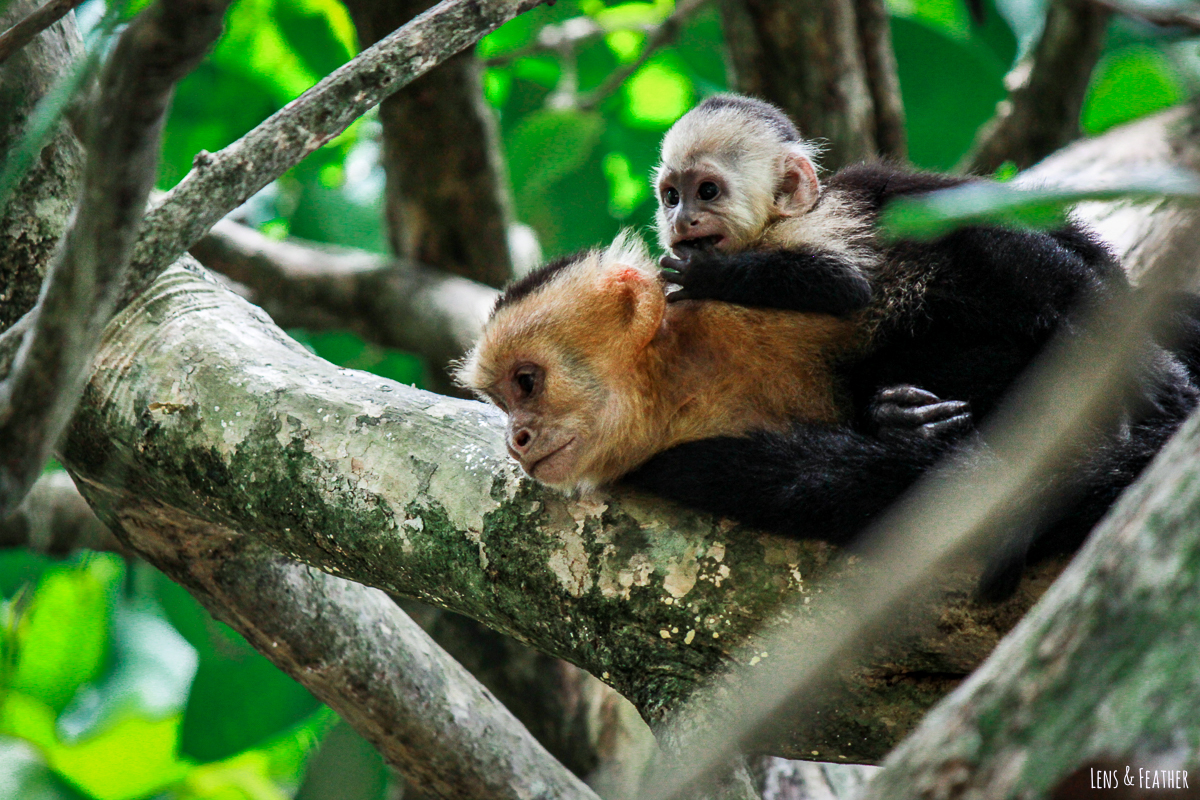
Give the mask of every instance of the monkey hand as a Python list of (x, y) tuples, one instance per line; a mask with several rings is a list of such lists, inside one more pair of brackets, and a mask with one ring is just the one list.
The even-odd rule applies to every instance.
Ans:
[(878, 392), (869, 407), (869, 417), (880, 438), (915, 437), (927, 440), (949, 441), (957, 439), (973, 430), (974, 422), (968, 403), (960, 401), (943, 401), (935, 395), (911, 385), (900, 385), (886, 388)]
[(700, 251), (689, 251), (685, 257), (677, 258), (671, 255), (662, 256), (659, 266), (669, 281), (682, 287), (667, 295), (667, 302), (674, 302), (692, 299), (722, 299), (721, 272), (720, 266), (715, 259)]

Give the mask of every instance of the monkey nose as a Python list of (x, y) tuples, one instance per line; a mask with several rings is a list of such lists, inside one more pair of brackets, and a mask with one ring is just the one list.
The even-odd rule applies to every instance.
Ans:
[(511, 435), (508, 448), (511, 455), (520, 460), (528, 453), (536, 437), (535, 433), (528, 428), (523, 427), (514, 431)]

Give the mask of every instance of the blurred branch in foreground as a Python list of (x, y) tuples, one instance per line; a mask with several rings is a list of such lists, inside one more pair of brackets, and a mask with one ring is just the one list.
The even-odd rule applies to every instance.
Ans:
[(0, 522), (0, 547), (23, 547), (35, 552), (53, 556), (65, 556), (78, 549), (125, 552), (115, 537), (99, 519), (76, 489), (70, 477), (64, 471), (56, 470), (40, 477), (13, 514)]

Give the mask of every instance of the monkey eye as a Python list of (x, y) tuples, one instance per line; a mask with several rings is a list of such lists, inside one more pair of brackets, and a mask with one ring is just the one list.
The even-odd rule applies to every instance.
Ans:
[(669, 207), (674, 207), (679, 203), (680, 197), (679, 191), (674, 187), (667, 187), (663, 192), (663, 199), (665, 204)]
[(514, 381), (518, 389), (523, 397), (528, 397), (532, 395), (536, 386), (536, 376), (533, 368), (530, 367), (522, 369), (515, 374)]
[(697, 194), (700, 200), (705, 201), (710, 201), (716, 198), (720, 192), (719, 188), (716, 183), (709, 181), (705, 181), (699, 185)]

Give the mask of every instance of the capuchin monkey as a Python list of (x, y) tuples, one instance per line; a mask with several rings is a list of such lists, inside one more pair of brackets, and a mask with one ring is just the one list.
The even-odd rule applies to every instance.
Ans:
[[(877, 228), (881, 210), (894, 198), (963, 185), (974, 179), (910, 171), (886, 163), (846, 167), (821, 183), (815, 168), (815, 151), (781, 110), (761, 101), (732, 94), (710, 97), (679, 120), (666, 134), (656, 179), (658, 240), (669, 254), (661, 263), (670, 280), (682, 287), (667, 297), (668, 303), (703, 300), (803, 312), (834, 313), (848, 293), (870, 292), (871, 303), (854, 317), (859, 324), (858, 347), (837, 365), (849, 396), (851, 430), (798, 423), (785, 432), (763, 431), (691, 442), (657, 455), (628, 478), (632, 483), (681, 502), (788, 535), (847, 543), (884, 506), (920, 475), (919, 463), (930, 464), (975, 428), (1054, 334), (1077, 332), (1080, 312), (1130, 288), (1119, 264), (1090, 233), (1073, 224), (1045, 233), (990, 225), (969, 225), (930, 241), (884, 239)], [(1068, 481), (1071, 504), (1045, 521), (1002, 542), (984, 580), (983, 593), (994, 598), (1012, 592), (1029, 550), (1032, 556), (1075, 549), (1124, 487), (1139, 473), (1197, 403), (1197, 386), (1178, 360), (1161, 348), (1149, 347), (1145, 367), (1119, 418)], [(878, 446), (898, 437), (911, 442), (903, 457), (872, 450), (861, 434), (874, 434)], [(814, 521), (807, 507), (815, 497), (846, 509)], [(864, 470), (855, 477), (844, 468), (847, 462)], [(879, 489), (869, 498), (863, 482)]]
[(854, 345), (860, 328), (853, 312), (865, 306), (870, 296), (846, 297), (839, 315), (761, 309), (710, 302), (666, 302), (664, 279), (640, 239), (623, 232), (606, 251), (595, 250), (553, 261), (508, 287), (500, 296), (480, 338), (456, 372), (457, 381), (508, 413), (507, 449), (528, 474), (545, 483), (568, 490), (587, 489), (616, 480), (658, 452), (684, 442), (757, 430), (784, 432), (797, 420), (834, 425), (846, 417), (845, 396), (834, 380), (834, 359)]

